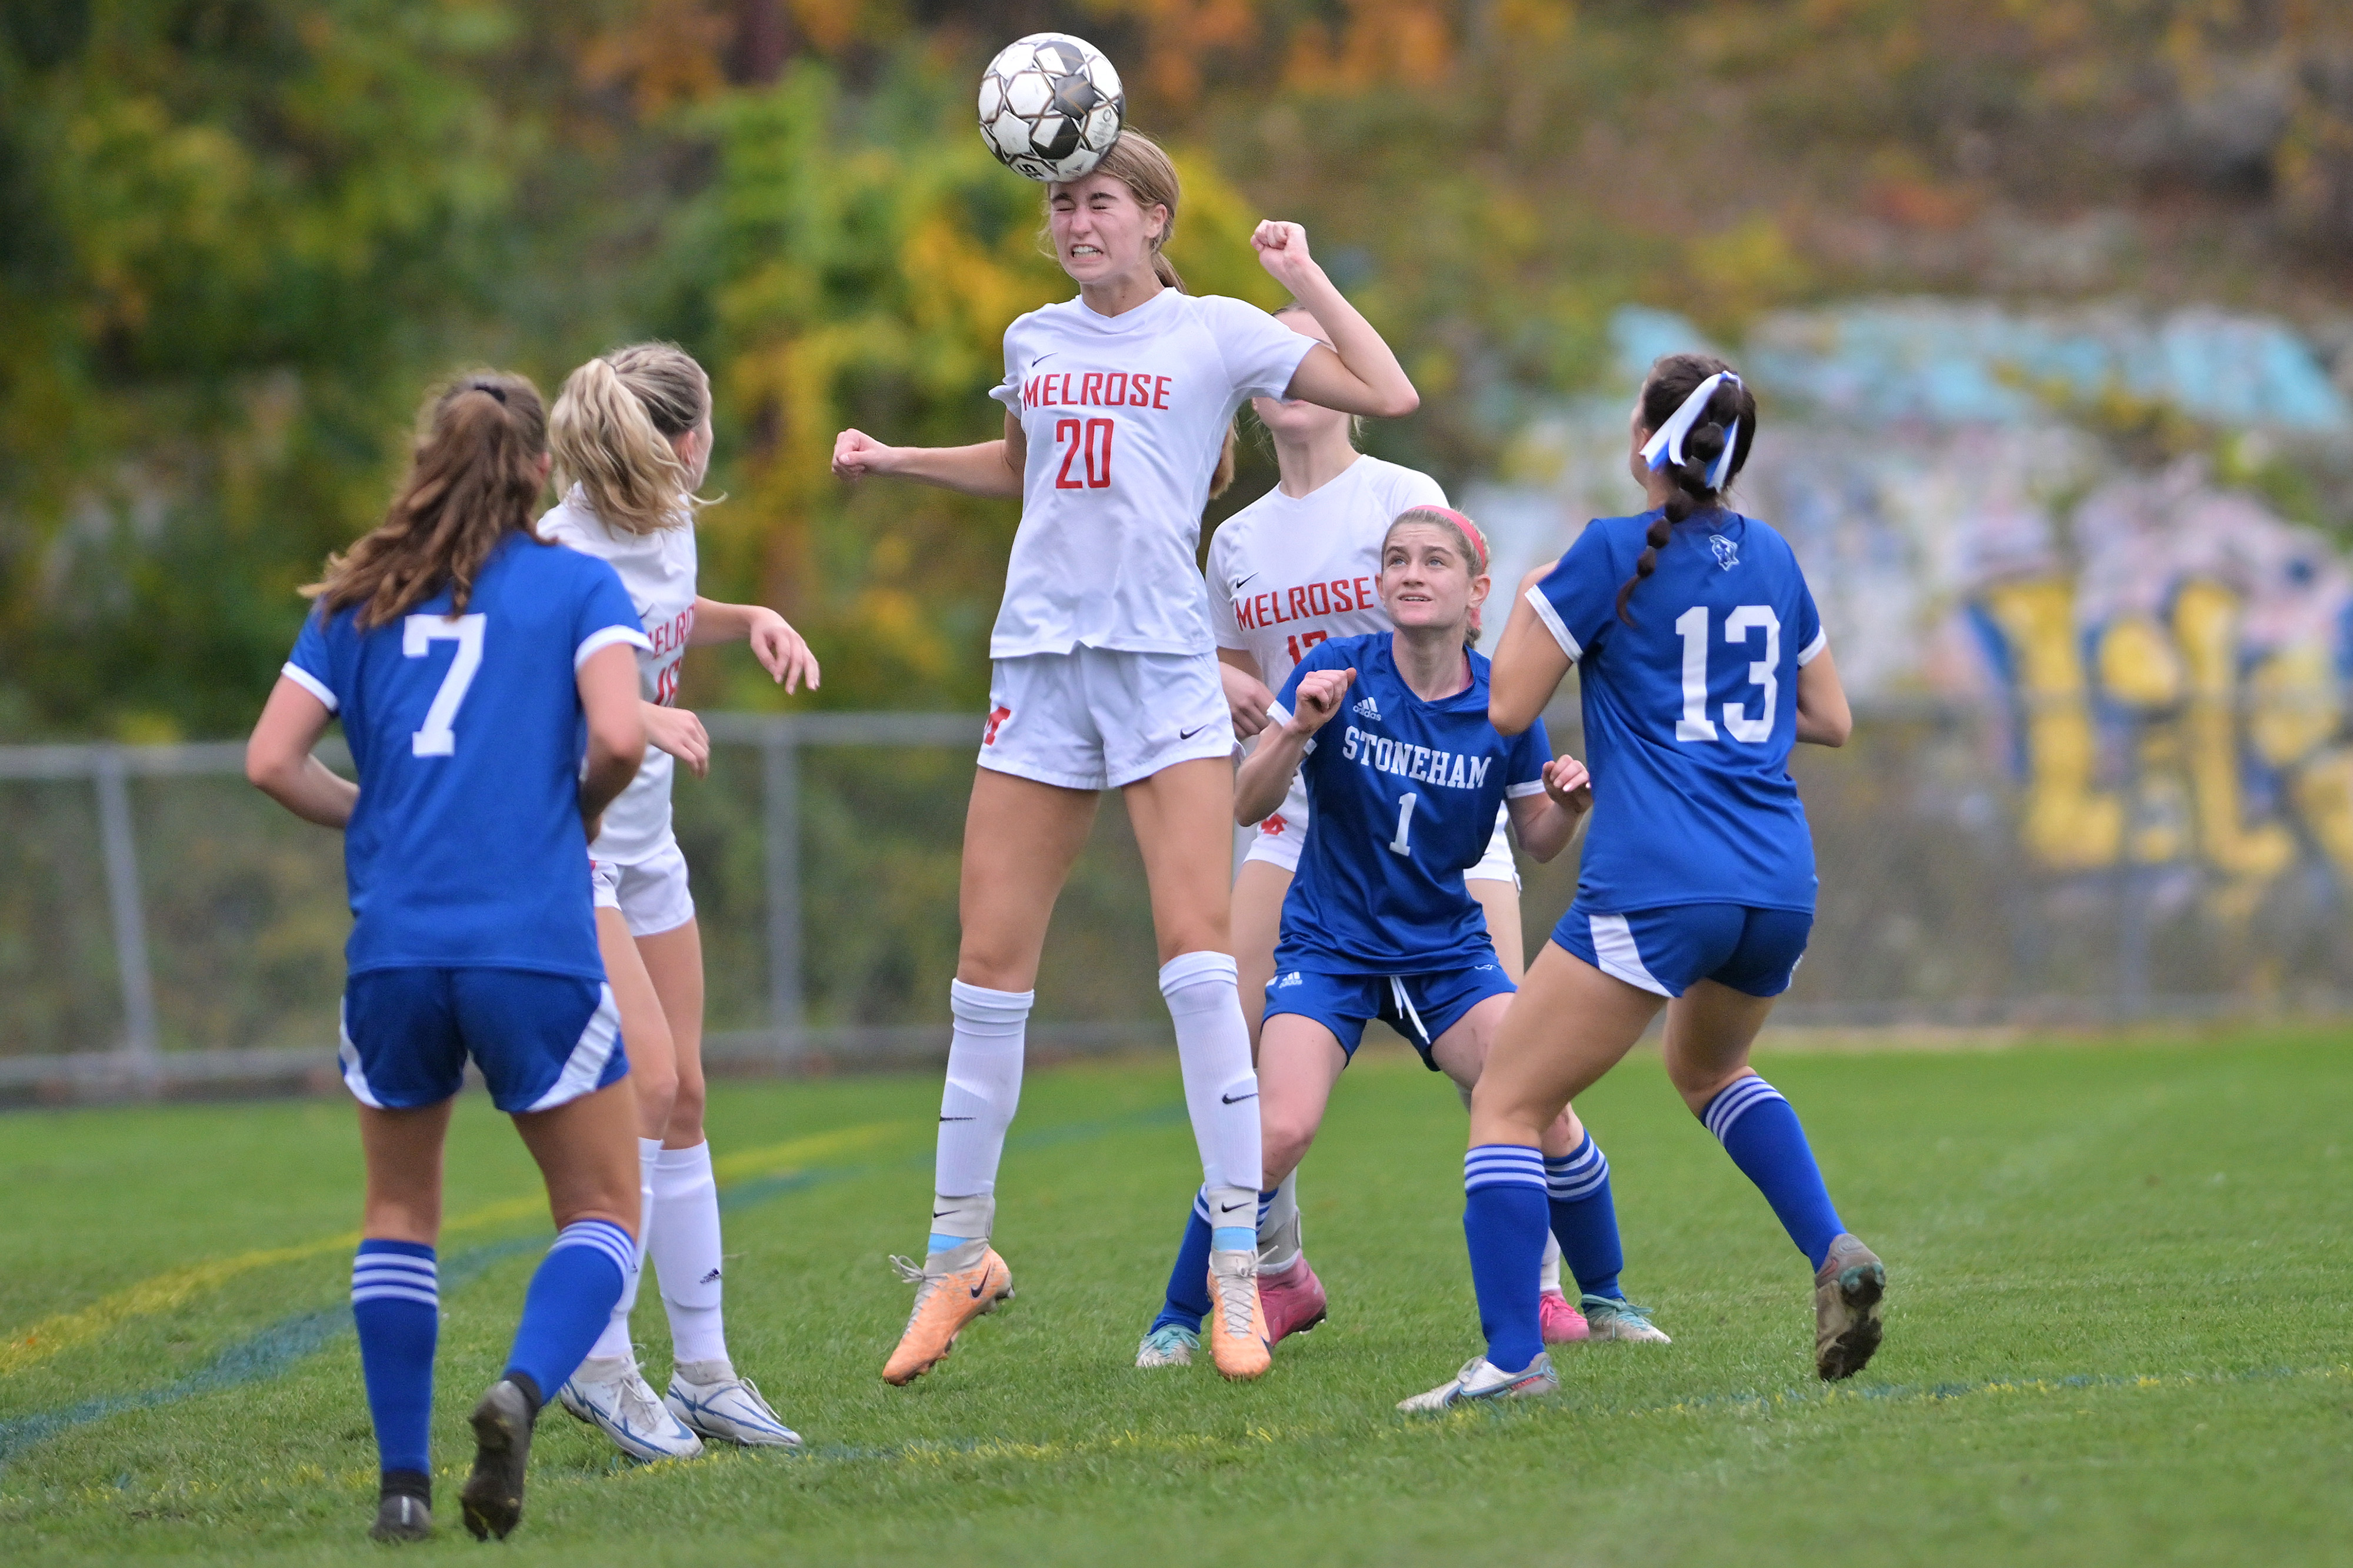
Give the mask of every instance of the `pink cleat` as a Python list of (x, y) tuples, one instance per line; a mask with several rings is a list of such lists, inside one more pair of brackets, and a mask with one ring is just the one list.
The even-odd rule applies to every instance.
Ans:
[(1280, 1275), (1261, 1274), (1259, 1278), (1259, 1289), (1268, 1325), (1270, 1344), (1278, 1342), (1290, 1334), (1310, 1331), (1325, 1320), (1327, 1295), (1302, 1253), (1291, 1268)]
[(1546, 1290), (1540, 1296), (1540, 1323), (1543, 1341), (1548, 1345), (1583, 1342), (1589, 1337), (1589, 1325), (1584, 1315), (1567, 1301), (1563, 1291)]

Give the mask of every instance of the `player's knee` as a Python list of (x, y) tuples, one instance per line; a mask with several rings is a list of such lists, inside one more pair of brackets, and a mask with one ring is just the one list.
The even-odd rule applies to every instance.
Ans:
[(1261, 1131), (1263, 1166), (1270, 1184), (1293, 1169), (1303, 1161), (1313, 1142), (1318, 1129), (1314, 1121), (1304, 1117), (1275, 1111), (1270, 1108), (1262, 1110)]
[(682, 1074), (678, 1078), (666, 1124), (668, 1141), (675, 1147), (690, 1147), (702, 1141), (702, 1126), (707, 1100), (706, 1084), (701, 1073)]
[(666, 1060), (654, 1060), (642, 1067), (633, 1063), (629, 1078), (636, 1092), (639, 1126), (644, 1129), (664, 1129), (668, 1126), (678, 1098), (679, 1079), (675, 1068)]

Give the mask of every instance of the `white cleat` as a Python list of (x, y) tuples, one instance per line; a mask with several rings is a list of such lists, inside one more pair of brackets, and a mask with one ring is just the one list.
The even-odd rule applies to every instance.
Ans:
[(590, 1358), (583, 1363), (559, 1392), (558, 1402), (574, 1417), (602, 1429), (627, 1455), (643, 1461), (691, 1458), (702, 1453), (702, 1440), (679, 1419), (646, 1383), (636, 1362), (621, 1357)]
[(1588, 1294), (1583, 1297), (1579, 1307), (1588, 1322), (1590, 1342), (1613, 1342), (1665, 1345), (1672, 1342), (1670, 1337), (1650, 1321), (1650, 1310), (1620, 1299)]
[(1155, 1330), (1141, 1341), (1134, 1365), (1143, 1369), (1190, 1365), (1199, 1342), (1198, 1333), (1172, 1323)]
[(679, 1422), (701, 1436), (746, 1447), (775, 1447), (797, 1450), (804, 1446), (802, 1436), (785, 1425), (751, 1381), (737, 1375), (724, 1359), (676, 1365), (663, 1403)]
[(1475, 1401), (1548, 1395), (1557, 1392), (1559, 1385), (1548, 1352), (1539, 1352), (1524, 1371), (1514, 1373), (1494, 1367), (1482, 1356), (1472, 1358), (1453, 1379), (1437, 1388), (1398, 1403), (1398, 1410), (1409, 1413), (1437, 1413), (1461, 1404)]

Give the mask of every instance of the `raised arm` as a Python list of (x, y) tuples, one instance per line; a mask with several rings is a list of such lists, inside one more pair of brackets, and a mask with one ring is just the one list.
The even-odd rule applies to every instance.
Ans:
[(1587, 820), (1592, 803), (1589, 777), (1582, 763), (1567, 753), (1544, 765), (1544, 794), (1517, 796), (1508, 802), (1520, 844), (1538, 863), (1548, 863), (1571, 843)]
[(1260, 225), (1251, 240), (1267, 272), (1287, 287), (1331, 337), (1333, 347), (1314, 344), (1294, 372), (1286, 396), (1347, 413), (1377, 417), (1403, 417), (1418, 410), (1419, 396), (1390, 347), (1332, 282), (1311, 256), (1305, 229), (1298, 224), (1268, 220)]
[(765, 605), (725, 603), (698, 596), (694, 602), (694, 623), (688, 640), (690, 647), (737, 640), (746, 640), (764, 668), (790, 693), (804, 680), (812, 691), (820, 685), (818, 663), (804, 639), (778, 613)]
[(346, 827), (358, 797), (358, 785), (326, 768), (311, 753), (332, 716), (318, 696), (292, 679), (281, 676), (273, 689), (248, 742), (245, 769), (248, 781), (298, 817), (336, 830)]
[(1261, 735), (1259, 743), (1237, 772), (1235, 782), (1235, 812), (1238, 824), (1247, 826), (1260, 822), (1281, 806), (1314, 734), (1337, 712), (1344, 695), (1355, 680), (1355, 669), (1321, 669), (1305, 674), (1295, 691), (1296, 710), (1284, 723), (1269, 725)]
[(1799, 668), (1798, 682), (1798, 713), (1796, 739), (1801, 742), (1841, 748), (1851, 735), (1852, 725), (1851, 710), (1831, 653), (1826, 644), (1815, 657)]
[(1503, 636), (1493, 657), (1490, 673), (1490, 720), (1497, 730), (1507, 736), (1522, 733), (1536, 721), (1568, 671), (1570, 662), (1563, 648), (1526, 600), (1527, 592), (1552, 569), (1548, 563), (1532, 569), (1523, 579)]
[(1009, 410), (1005, 416), (1005, 434), (1000, 439), (965, 447), (937, 448), (889, 447), (855, 429), (843, 430), (838, 437), (831, 467), (836, 477), (853, 481), (871, 475), (904, 478), (967, 494), (1013, 500), (1021, 497), (1027, 442), (1018, 418)]

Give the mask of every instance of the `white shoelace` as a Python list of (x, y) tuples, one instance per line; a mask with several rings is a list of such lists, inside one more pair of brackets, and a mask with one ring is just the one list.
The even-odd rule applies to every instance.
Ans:
[(1217, 1279), (1220, 1310), (1223, 1314), (1228, 1333), (1235, 1338), (1247, 1339), (1252, 1333), (1256, 1275), (1255, 1268), (1231, 1276), (1219, 1275)]

